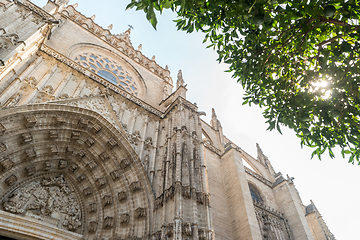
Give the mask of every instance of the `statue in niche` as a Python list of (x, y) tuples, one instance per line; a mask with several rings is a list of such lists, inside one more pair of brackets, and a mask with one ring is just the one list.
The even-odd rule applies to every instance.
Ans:
[(177, 88), (181, 87), (179, 86), (184, 86), (185, 84), (185, 83), (183, 79), (182, 72), (180, 69), (177, 76)]
[(81, 225), (81, 215), (80, 206), (72, 190), (68, 187), (67, 183), (62, 175), (55, 177), (45, 177), (40, 180), (37, 180), (17, 189), (11, 193), (7, 200), (3, 202), (3, 210), (16, 214), (20, 214), (38, 219), (71, 231), (76, 231)]
[(163, 94), (163, 100), (165, 100), (170, 94), (169, 95), (169, 91), (167, 87), (168, 86), (164, 86), (163, 91), (164, 96)]
[(145, 150), (146, 150), (150, 149), (153, 145), (152, 138), (151, 137), (147, 137), (145, 140), (144, 145)]
[(140, 132), (138, 131), (136, 131), (132, 133), (129, 136), (129, 140), (130, 144), (137, 146), (141, 139)]
[(144, 166), (145, 171), (148, 171), (149, 161), (149, 154), (146, 154), (145, 158), (144, 159), (144, 164), (143, 162)]
[(37, 81), (35, 77), (29, 77), (25, 79), (24, 80), (23, 82), (31, 88), (33, 88), (37, 85), (36, 84)]
[(21, 95), (19, 92), (15, 94), (11, 97), (4, 103), (3, 107), (8, 107), (16, 105), (20, 100), (21, 99)]

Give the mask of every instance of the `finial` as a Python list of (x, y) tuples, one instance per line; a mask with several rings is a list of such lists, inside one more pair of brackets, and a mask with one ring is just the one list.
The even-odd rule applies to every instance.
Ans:
[(177, 76), (177, 88), (181, 87), (179, 86), (184, 86), (185, 83), (183, 79), (182, 72), (180, 69)]
[(155, 61), (155, 56), (154, 54), (151, 60)]
[(138, 51), (141, 51), (142, 49), (142, 45), (141, 43), (138, 47)]
[(55, 0), (54, 3), (60, 6), (64, 6), (68, 4), (69, 0)]
[(112, 30), (113, 26), (113, 24), (110, 24), (107, 29), (110, 31)]
[(78, 3), (76, 3), (72, 5), (75, 10), (78, 6)]
[(95, 20), (96, 15), (92, 15), (90, 18), (90, 19)]
[(217, 118), (217, 116), (215, 112), (215, 110), (216, 109), (212, 108), (212, 116), (213, 118)]
[(124, 32), (126, 33), (124, 34), (130, 35), (131, 31), (131, 28), (130, 28)]
[(219, 130), (221, 127), (220, 121), (217, 118), (217, 114), (216, 116), (215, 110), (216, 109), (212, 108), (212, 116), (211, 121), (210, 123), (212, 127), (216, 130)]
[(165, 70), (168, 70), (168, 65), (166, 65), (165, 68)]

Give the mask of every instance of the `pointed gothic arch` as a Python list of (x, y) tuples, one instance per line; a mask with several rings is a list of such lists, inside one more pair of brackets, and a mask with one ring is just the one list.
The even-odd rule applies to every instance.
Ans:
[(206, 143), (211, 145), (214, 146), (213, 140), (211, 138), (207, 132), (202, 128), (203, 141), (206, 142)]
[[(153, 213), (153, 207), (154, 197), (150, 182), (140, 160), (123, 134), (98, 113), (89, 110), (71, 106), (50, 104), (37, 104), (3, 109), (0, 118), (0, 163), (1, 167), (0, 178), (0, 213), (11, 215), (18, 221), (22, 221), (24, 216), (37, 224), (40, 228), (49, 229), (49, 235), (72, 231), (85, 239), (108, 238), (144, 237), (149, 235), (151, 228), (150, 220)], [(25, 226), (19, 234), (32, 234)], [(6, 230), (6, 225), (0, 227)]]
[(248, 181), (249, 188), (252, 199), (254, 201), (261, 203), (265, 203), (266, 201), (266, 199), (265, 199), (263, 194), (261, 193), (260, 188), (257, 187), (256, 184), (250, 181)]

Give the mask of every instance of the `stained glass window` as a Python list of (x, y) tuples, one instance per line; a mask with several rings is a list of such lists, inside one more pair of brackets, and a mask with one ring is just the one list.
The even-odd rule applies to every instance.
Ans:
[(108, 81), (126, 91), (136, 96), (138, 95), (138, 88), (136, 83), (127, 71), (116, 62), (108, 58), (98, 54), (96, 55), (92, 53), (84, 53), (77, 55), (74, 59), (77, 63), (89, 69)]
[(263, 202), (263, 201), (260, 194), (256, 188), (250, 184), (249, 183), (249, 187), (252, 199), (257, 201), (258, 202)]

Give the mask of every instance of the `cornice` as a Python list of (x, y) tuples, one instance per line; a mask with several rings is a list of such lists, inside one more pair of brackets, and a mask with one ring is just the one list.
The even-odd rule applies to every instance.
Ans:
[(266, 179), (260, 175), (254, 172), (245, 166), (244, 165), (245, 172), (252, 176), (258, 180), (265, 184), (271, 188), (273, 187), (273, 186), (272, 182)]
[(14, 3), (23, 5), (24, 6), (33, 12), (40, 16), (45, 20), (54, 19), (54, 17), (50, 14), (41, 8), (37, 6), (31, 2), (27, 0), (14, 0)]
[(44, 44), (40, 46), (40, 50), (45, 53), (68, 66), (77, 71), (92, 79), (105, 86), (109, 89), (117, 93), (136, 104), (150, 112), (162, 118), (164, 117), (164, 113), (163, 113), (140, 99), (125, 91), (96, 74), (72, 60), (66, 57), (60, 53), (49, 47)]
[(129, 39), (127, 43), (127, 41), (122, 38), (128, 33), (124, 33), (123, 35), (117, 35), (111, 34), (110, 29), (105, 29), (100, 26), (94, 22), (92, 18), (88, 18), (79, 12), (71, 5), (69, 5), (61, 11), (62, 16), (66, 17), (93, 34), (103, 40), (109, 44), (113, 47), (117, 49), (128, 57), (137, 62), (147, 69), (166, 81), (168, 83), (172, 85), (172, 81), (170, 76), (170, 72), (166, 67), (165, 69), (160, 66), (152, 59), (150, 59), (143, 55), (140, 50), (135, 50), (131, 43)]
[(253, 203), (254, 207), (257, 207), (267, 212), (268, 213), (273, 215), (281, 219), (285, 220), (284, 214), (271, 208), (268, 206), (267, 206), (261, 202), (259, 202), (255, 200), (253, 200)]
[(211, 145), (206, 143), (207, 142), (204, 142), (204, 146), (208, 149), (220, 156), (221, 156), (221, 150), (220, 150), (217, 148)]
[(50, 56), (63, 63), (71, 68), (103, 85), (109, 89), (119, 94), (139, 106), (161, 118), (164, 118), (176, 105), (181, 104), (191, 110), (197, 113), (197, 107), (193, 104), (187, 100), (179, 96), (166, 110), (166, 112), (162, 112), (154, 107), (148, 104), (140, 99), (129, 93), (123, 90), (119, 87), (111, 83), (88, 69), (84, 67), (72, 60), (63, 55), (55, 50), (44, 44), (40, 45), (40, 51), (41, 51)]

